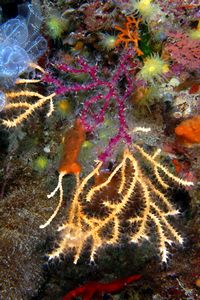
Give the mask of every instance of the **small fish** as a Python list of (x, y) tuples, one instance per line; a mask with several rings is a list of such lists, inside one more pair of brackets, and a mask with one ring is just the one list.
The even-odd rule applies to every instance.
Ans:
[(190, 89), (189, 92), (189, 94), (195, 94), (199, 92), (200, 90), (200, 85), (198, 84), (193, 84)]
[(141, 278), (141, 275), (132, 275), (132, 276), (119, 279), (113, 281), (109, 283), (91, 282), (88, 283), (77, 288), (66, 294), (62, 300), (68, 300), (72, 299), (76, 297), (82, 296), (82, 300), (92, 300), (95, 295), (103, 293), (115, 293), (120, 291), (121, 290), (129, 284)]

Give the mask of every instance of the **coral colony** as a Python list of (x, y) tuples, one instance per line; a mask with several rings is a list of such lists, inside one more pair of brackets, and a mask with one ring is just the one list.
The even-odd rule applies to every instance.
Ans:
[[(62, 156), (60, 162), (58, 184), (48, 197), (55, 197), (59, 193), (59, 202), (53, 213), (40, 228), (46, 228), (56, 216), (64, 199), (63, 184), (63, 177), (68, 174), (73, 174), (76, 179), (76, 186), (69, 207), (65, 222), (59, 226), (58, 231), (61, 232), (57, 248), (49, 254), (49, 258), (53, 259), (72, 250), (74, 264), (78, 261), (86, 245), (89, 245), (90, 261), (94, 260), (97, 252), (102, 246), (119, 244), (125, 234), (128, 241), (138, 243), (143, 240), (148, 240), (152, 236), (151, 225), (154, 227), (157, 246), (162, 262), (167, 262), (169, 255), (169, 249), (172, 243), (183, 244), (183, 238), (171, 224), (171, 216), (176, 216), (179, 212), (170, 202), (165, 192), (171, 184), (175, 184), (187, 187), (194, 184), (190, 181), (184, 180), (174, 175), (169, 168), (159, 161), (160, 149), (155, 149), (154, 153), (149, 153), (135, 140), (134, 133), (151, 134), (150, 128), (140, 127), (130, 128), (127, 119), (128, 99), (138, 86), (161, 81), (169, 71), (169, 64), (157, 54), (151, 55), (143, 60), (143, 67), (138, 67), (139, 62), (138, 58), (144, 54), (138, 43), (142, 38), (138, 31), (143, 19), (147, 22), (155, 12), (161, 12), (157, 4), (144, 0), (127, 2), (127, 12), (136, 11), (141, 17), (136, 19), (130, 16), (126, 17), (127, 22), (122, 26), (115, 26), (116, 31), (120, 31), (114, 45), (124, 48), (114, 68), (109, 67), (106, 74), (98, 61), (94, 64), (80, 55), (76, 57), (72, 63), (56, 63), (45, 69), (35, 63), (37, 57), (42, 55), (46, 48), (46, 44), (41, 36), (36, 37), (37, 33), (29, 39), (29, 32), (26, 25), (26, 20), (17, 18), (9, 21), (0, 27), (1, 38), (0, 57), (1, 66), (0, 70), (1, 76), (13, 80), (17, 86), (26, 86), (20, 90), (8, 90), (0, 93), (0, 105), (5, 112), (9, 111), (9, 117), (2, 120), (3, 125), (9, 128), (16, 127), (29, 119), (34, 112), (48, 104), (49, 108), (47, 115), (48, 118), (53, 114), (58, 97), (77, 94), (81, 92), (88, 92), (87, 97), (82, 100), (83, 104), (82, 109), (72, 128), (67, 131), (64, 142)], [(79, 161), (79, 153), (88, 133), (94, 133), (104, 121), (110, 109), (115, 111), (118, 129), (115, 135), (110, 137), (107, 145), (93, 165), (92, 171), (86, 176), (82, 176), (82, 167)], [(123, 153), (119, 152), (118, 158), (111, 170), (105, 170), (104, 165), (112, 158), (113, 152), (118, 150), (121, 142), (124, 146)], [(51, 87), (52, 92), (47, 95), (29, 89), (29, 84), (41, 84)], [(64, 80), (65, 74), (76, 75), (88, 75), (84, 83), (72, 83), (72, 78), (69, 83)], [(179, 33), (180, 40), (178, 45), (167, 45), (173, 56), (176, 51), (175, 47), (184, 42), (185, 48), (187, 43), (184, 33)], [(28, 68), (36, 71), (38, 78), (30, 79), (19, 77)], [(4, 55), (5, 50), (10, 60), (8, 65)], [(8, 32), (6, 40), (4, 48), (3, 35)], [(43, 50), (39, 50), (38, 45), (43, 42)], [(175, 55), (178, 64), (182, 63), (181, 59)], [(174, 39), (174, 32), (170, 35)], [(13, 60), (13, 54), (17, 59)], [(177, 129), (178, 135), (181, 131)], [(118, 3), (124, 1), (114, 1)]]
[[(83, 84), (76, 84), (68, 86), (40, 68), (44, 75), (42, 81), (55, 85), (55, 92), (46, 97), (37, 93), (24, 90), (6, 94), (10, 98), (21, 96), (34, 98), (36, 102), (10, 102), (5, 106), (5, 110), (24, 108), (23, 112), (13, 119), (3, 120), (3, 124), (8, 127), (15, 127), (28, 118), (38, 108), (49, 102), (50, 108), (47, 117), (51, 115), (54, 109), (53, 100), (57, 95), (89, 90), (95, 90), (94, 95), (90, 98), (85, 100), (81, 115), (69, 133), (64, 150), (59, 169), (59, 180), (56, 189), (47, 197), (53, 197), (59, 191), (59, 203), (52, 216), (40, 228), (47, 227), (55, 217), (63, 201), (62, 177), (67, 174), (75, 174), (77, 183), (69, 210), (66, 223), (60, 226), (58, 230), (63, 232), (59, 247), (50, 254), (49, 258), (55, 258), (71, 249), (74, 251), (74, 264), (78, 261), (83, 249), (87, 242), (91, 242), (90, 260), (93, 260), (98, 249), (106, 245), (114, 245), (120, 242), (122, 232), (125, 228), (129, 228), (128, 237), (130, 241), (137, 243), (141, 240), (150, 238), (150, 224), (154, 224), (157, 232), (158, 248), (163, 262), (167, 262), (168, 254), (167, 246), (174, 242), (182, 244), (183, 240), (181, 236), (172, 226), (167, 218), (179, 213), (171, 204), (161, 188), (165, 189), (169, 187), (165, 180), (168, 179), (175, 183), (185, 186), (191, 186), (192, 182), (185, 181), (175, 176), (163, 165), (157, 161), (161, 150), (157, 149), (154, 154), (149, 154), (137, 144), (132, 144), (133, 140), (128, 131), (128, 127), (125, 116), (125, 108), (127, 99), (133, 90), (134, 82), (129, 75), (133, 72), (130, 59), (134, 58), (134, 53), (129, 50), (124, 53), (118, 66), (109, 80), (102, 79), (97, 75), (101, 72), (96, 67), (92, 67), (82, 59), (77, 59), (78, 69), (65, 65), (58, 65), (57, 69), (63, 72), (90, 74), (91, 82)], [(86, 131), (93, 131), (103, 120), (111, 100), (116, 102), (118, 114), (119, 130), (115, 136), (111, 137), (108, 145), (105, 150), (99, 157), (99, 161), (90, 174), (80, 180), (81, 167), (78, 162), (78, 157), (81, 146), (85, 139)], [(101, 168), (104, 161), (111, 156), (113, 149), (121, 139), (126, 143), (121, 162), (109, 173), (105, 174), (104, 178), (101, 178)], [(135, 158), (136, 150), (140, 155), (143, 165), (146, 161), (151, 167), (155, 178), (155, 182), (146, 174), (139, 160)], [(122, 75), (126, 78), (127, 85), (124, 94), (120, 94), (118, 86)], [(92, 113), (89, 106), (95, 103), (98, 107), (99, 100), (104, 102), (98, 114)], [(150, 128), (141, 128), (137, 127), (133, 131), (149, 132)], [(135, 191), (140, 188), (140, 202), (135, 197)], [(17, 83), (28, 83), (30, 80), (22, 79)], [(110, 189), (114, 190), (112, 197), (108, 197)], [(140, 206), (140, 211), (133, 211), (136, 206)], [(92, 179), (98, 182), (92, 185)]]

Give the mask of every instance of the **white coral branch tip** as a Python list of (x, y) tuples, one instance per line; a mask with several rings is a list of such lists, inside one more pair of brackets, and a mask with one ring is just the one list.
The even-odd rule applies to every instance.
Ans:
[(142, 132), (146, 133), (151, 131), (151, 128), (141, 127), (135, 127), (132, 132), (134, 133), (137, 132)]

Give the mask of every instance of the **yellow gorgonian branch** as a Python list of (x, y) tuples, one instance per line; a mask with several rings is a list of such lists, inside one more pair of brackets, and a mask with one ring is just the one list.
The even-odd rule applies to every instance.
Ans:
[[(54, 110), (53, 99), (55, 95), (57, 94), (53, 93), (47, 96), (40, 94), (40, 93), (27, 90), (20, 90), (22, 91), (17, 91), (9, 92), (5, 93), (5, 95), (7, 103), (4, 108), (4, 111), (12, 110), (16, 111), (16, 116), (14, 116), (10, 119), (6, 119), (2, 120), (2, 124), (8, 128), (15, 127), (22, 123), (23, 121), (27, 120), (29, 116), (33, 114), (37, 109), (41, 107), (47, 103), (50, 105), (49, 111), (47, 114), (47, 118), (51, 115)], [(27, 84), (40, 82), (40, 80), (38, 79), (17, 79), (15, 84)], [(37, 69), (38, 70), (44, 74), (46, 72), (41, 67), (33, 63), (29, 64), (33, 69)]]
[[(145, 239), (149, 239), (152, 234), (151, 226), (154, 225), (154, 234), (157, 240), (157, 248), (160, 254), (162, 262), (167, 262), (169, 245), (173, 243), (182, 244), (183, 238), (171, 224), (168, 218), (179, 213), (173, 206), (165, 194), (169, 181), (185, 186), (190, 186), (194, 183), (181, 179), (174, 175), (162, 164), (157, 160), (160, 152), (158, 149), (153, 155), (148, 154), (143, 148), (136, 144), (134, 144), (135, 151), (134, 156), (127, 148), (124, 152), (121, 162), (109, 173), (104, 173), (101, 169), (102, 163), (98, 162), (97, 166), (91, 171), (91, 173), (81, 180), (78, 173), (76, 176), (76, 188), (68, 212), (66, 222), (59, 227), (58, 231), (62, 233), (58, 246), (48, 257), (52, 259), (66, 253), (71, 250), (74, 252), (74, 263), (78, 263), (77, 262), (86, 245), (90, 244), (90, 260), (93, 261), (97, 251), (102, 247), (109, 245), (115, 245), (120, 243), (122, 236), (126, 235), (129, 241), (136, 243)], [(60, 202), (63, 198), (62, 178), (60, 178), (57, 187), (49, 196), (53, 197), (59, 189), (60, 192)], [(151, 170), (151, 176), (146, 175), (145, 168), (141, 166), (140, 160), (135, 157), (136, 152), (142, 159), (142, 166), (145, 162)], [(43, 228), (50, 224), (52, 217), (41, 227)]]

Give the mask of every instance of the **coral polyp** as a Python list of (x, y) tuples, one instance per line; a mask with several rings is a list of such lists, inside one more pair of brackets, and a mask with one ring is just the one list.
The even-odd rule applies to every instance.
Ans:
[(161, 80), (169, 70), (169, 66), (164, 60), (159, 57), (159, 55), (155, 55), (145, 58), (143, 66), (138, 74), (138, 77), (148, 82), (153, 82), (157, 80)]
[(131, 5), (133, 9), (133, 10), (139, 12), (139, 13), (142, 17), (144, 20), (148, 20), (153, 18), (160, 10), (158, 5), (154, 4), (152, 0), (133, 0), (131, 1)]
[(116, 47), (116, 43), (117, 37), (114, 35), (106, 34), (102, 33), (98, 36), (100, 36), (100, 43), (99, 43), (105, 50), (109, 51), (115, 48)]
[(66, 19), (64, 19), (60, 16), (55, 15), (51, 14), (47, 19), (46, 24), (47, 30), (49, 34), (52, 39), (56, 39), (61, 38), (62, 35), (65, 30), (67, 30), (68, 26), (68, 23)]

